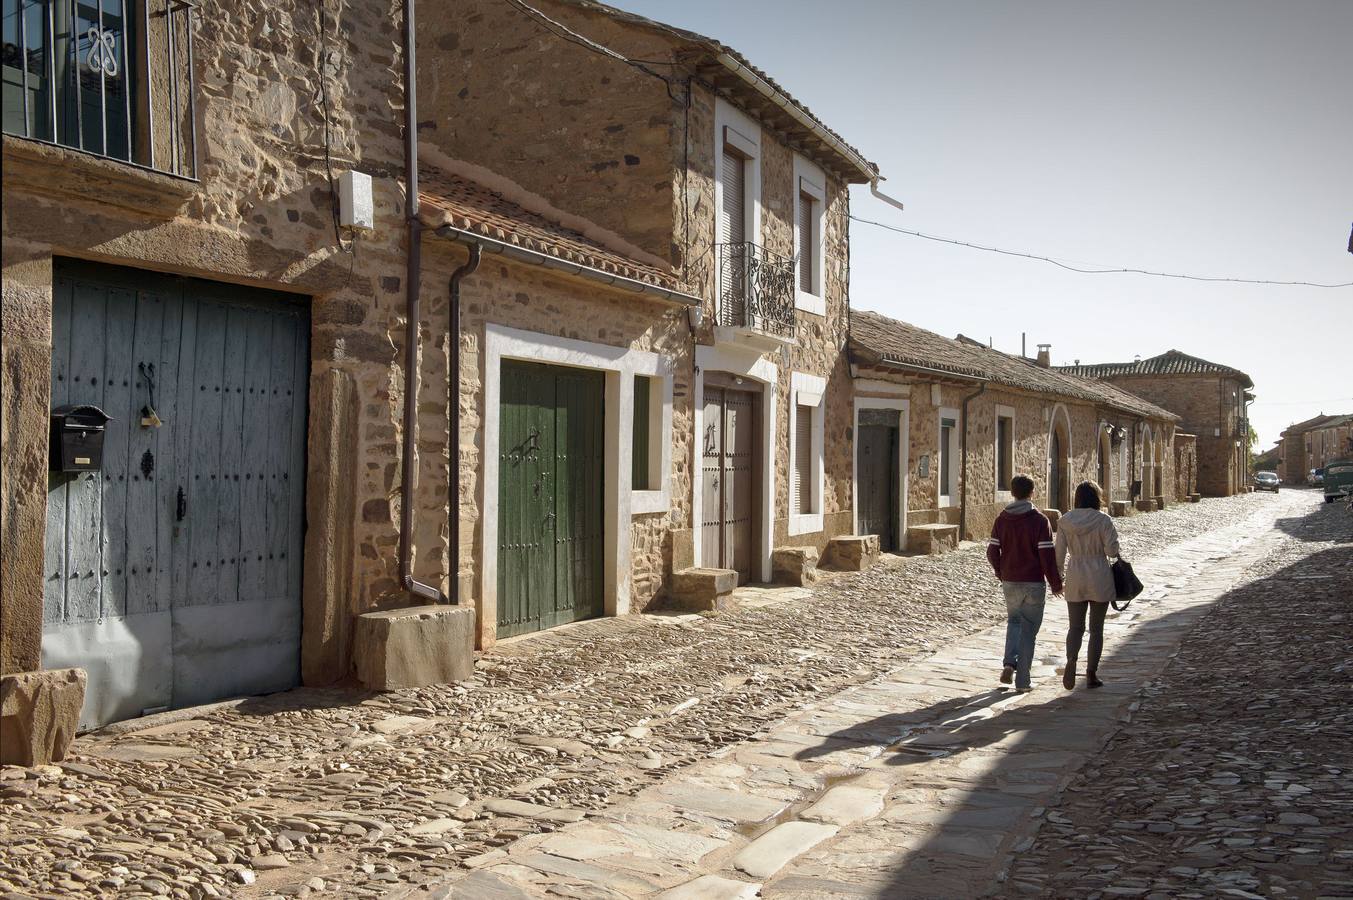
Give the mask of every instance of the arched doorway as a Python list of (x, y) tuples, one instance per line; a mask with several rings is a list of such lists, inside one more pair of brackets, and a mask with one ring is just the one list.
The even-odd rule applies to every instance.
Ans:
[(1071, 453), (1069, 417), (1065, 408), (1059, 405), (1053, 411), (1048, 446), (1048, 507), (1064, 511), (1070, 509), (1071, 489)]

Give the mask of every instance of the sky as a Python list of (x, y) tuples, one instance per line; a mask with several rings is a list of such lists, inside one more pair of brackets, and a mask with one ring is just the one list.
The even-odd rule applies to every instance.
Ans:
[[(622, 8), (715, 38), (739, 50), (881, 169), (884, 190), (907, 206), (901, 212), (871, 197), (867, 188), (852, 188), (851, 214), (912, 230), (1079, 263), (1215, 276), (1294, 281), (1353, 282), (1353, 256), (1348, 251), (1353, 202), (1353, 0), (896, 0), (892, 2), (783, 0), (612, 0)], [(1131, 275), (1081, 275), (1049, 265), (925, 241), (854, 221), (851, 230), (851, 305), (882, 312), (951, 337), (961, 332), (1012, 353), (1049, 342), (1054, 364), (1124, 361), (1173, 349), (1242, 369), (1256, 384), (1251, 419), (1265, 450), (1288, 424), (1322, 413), (1353, 413), (1353, 287), (1334, 289), (1205, 283)]]

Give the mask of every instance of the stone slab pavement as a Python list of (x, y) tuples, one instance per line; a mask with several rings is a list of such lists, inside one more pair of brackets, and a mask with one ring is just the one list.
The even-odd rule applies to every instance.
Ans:
[[(406, 892), (403, 896), (446, 898), (617, 897), (657, 896), (662, 898), (975, 896), (997, 889), (1014, 852), (1027, 848), (1066, 784), (1130, 717), (1189, 629), (1217, 600), (1246, 579), (1246, 571), (1281, 540), (1270, 511), (1176, 544), (1155, 558), (1133, 561), (1148, 590), (1127, 611), (1109, 614), (1101, 673), (1103, 689), (1066, 691), (1060, 683), (1066, 605), (1050, 599), (1040, 637), (1033, 692), (1021, 695), (997, 683), (1005, 626), (992, 627), (797, 712), (747, 741), (722, 749), (616, 805), (552, 832), (527, 836), (465, 862), (470, 871), (451, 881)], [(1289, 511), (1299, 515), (1318, 501), (1298, 496)]]

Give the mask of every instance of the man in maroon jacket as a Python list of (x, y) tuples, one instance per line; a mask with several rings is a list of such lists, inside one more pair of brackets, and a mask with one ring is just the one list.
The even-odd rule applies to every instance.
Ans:
[(1013, 680), (1018, 692), (1032, 691), (1030, 675), (1037, 633), (1042, 623), (1047, 586), (1056, 597), (1064, 590), (1056, 564), (1052, 531), (1048, 518), (1033, 506), (1034, 483), (1028, 476), (1018, 475), (1011, 480), (1011, 491), (1014, 501), (1001, 512), (993, 526), (987, 552), (988, 558), (1002, 584), (1008, 612), (1005, 652), (1000, 682), (1008, 684)]

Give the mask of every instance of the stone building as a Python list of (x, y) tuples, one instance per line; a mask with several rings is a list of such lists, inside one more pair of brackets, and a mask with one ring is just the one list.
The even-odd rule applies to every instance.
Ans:
[(1178, 415), (1181, 429), (1197, 436), (1197, 489), (1203, 496), (1228, 496), (1245, 491), (1249, 468), (1247, 434), (1249, 426), (1247, 408), (1254, 399), (1252, 379), (1240, 370), (1185, 354), (1176, 349), (1157, 356), (1125, 363), (1109, 363), (1058, 367), (1061, 372), (1115, 384)]
[[(88, 672), (82, 726), (228, 696), (364, 677), (389, 662), (360, 632), (367, 612), (449, 600), (472, 614), (476, 643), (581, 617), (643, 609), (665, 596), (675, 571), (714, 566), (744, 580), (769, 579), (772, 549), (787, 542), (818, 547), (851, 527), (850, 380), (845, 358), (849, 184), (876, 181), (877, 169), (743, 57), (720, 43), (587, 2), (553, 2), (544, 21), (507, 4), (479, 2), (418, 26), (422, 189), (408, 199), (402, 7), (358, 0), (335, 18), (282, 0), (221, 18), (151, 0), (147, 24), (66, 21), (56, 4), (23, 6), (24, 72), (5, 78), (1, 540), (5, 563), (0, 648), (7, 725), (66, 702)], [(89, 406), (107, 416), (102, 459), (76, 453), (73, 473), (49, 462), (50, 409)], [(632, 58), (663, 61), (661, 73), (558, 36), (563, 21)], [(67, 35), (98, 29), (97, 52), (70, 54)], [(71, 417), (71, 434), (86, 442), (97, 426)]]
[(1285, 483), (1300, 485), (1308, 483), (1311, 469), (1321, 468), (1334, 459), (1353, 457), (1353, 415), (1322, 415), (1294, 424), (1283, 430), (1279, 444), (1279, 475)]
[[(474, 181), (522, 207), (545, 215), (699, 300), (693, 311), (676, 302), (586, 286), (586, 298), (562, 299), (560, 277), (518, 259), (488, 255), (463, 285), (459, 491), (462, 502), (458, 566), (461, 599), (478, 607), (481, 647), (516, 629), (503, 619), (506, 595), (521, 595), (521, 567), (511, 567), (507, 478), (508, 416), (503, 384), (543, 363), (606, 373), (604, 427), (621, 460), (641, 456), (631, 423), (631, 374), (647, 377), (646, 470), (602, 466), (606, 526), (600, 607), (608, 614), (642, 610), (670, 594), (672, 574), (698, 568), (735, 573), (737, 581), (770, 581), (773, 550), (788, 545), (821, 548), (852, 527), (850, 379), (846, 361), (849, 184), (876, 180), (876, 168), (738, 53), (716, 41), (583, 0), (545, 0), (539, 16), (507, 2), (473, 0), (420, 32), (420, 144), (425, 160), (449, 179)], [(482, 236), (451, 208), (448, 228), (428, 264), (446, 274)], [(510, 222), (491, 232), (500, 245), (518, 241)], [(565, 581), (576, 576), (558, 568), (543, 576)], [(442, 205), (430, 180), (429, 207)], [(645, 359), (643, 370), (614, 360)]]
[(963, 539), (984, 536), (1001, 509), (1010, 501), (1009, 480), (1021, 472), (1034, 478), (1039, 506), (1065, 511), (1071, 507), (1074, 486), (1086, 479), (1099, 481), (1114, 512), (1153, 509), (1179, 499), (1174, 446), (1177, 416), (1108, 383), (1076, 377), (1048, 367), (1046, 361), (1008, 355), (964, 337), (950, 339), (876, 313), (856, 311), (851, 314), (850, 357), (855, 380), (858, 530), (892, 534), (887, 543), (927, 544), (935, 526), (956, 526)]
[[(68, 700), (40, 695), (44, 672), (79, 667), (88, 674), (81, 725), (89, 726), (160, 708), (341, 679), (350, 675), (353, 614), (408, 601), (396, 583), (406, 270), (401, 3), (355, 0), (335, 15), (289, 1), (242, 4), (225, 16), (151, 0), (142, 21), (125, 21), (106, 9), (100, 21), (70, 21), (58, 4), (23, 4), (25, 71), (12, 71), (6, 54), (3, 154), (3, 446), (0, 450), (1, 670), (5, 675), (6, 741), (19, 734), (21, 710)], [(77, 450), (66, 466), (54, 459), (66, 435), (84, 441), (91, 429), (49, 429), (50, 409), (95, 406), (108, 416), (101, 454)], [(371, 176), (369, 209), (360, 179), (355, 179), (352, 226), (340, 222), (340, 195), (354, 170)], [(419, 555), (419, 578), (438, 581), (446, 565), (435, 544)], [(70, 53), (70, 34), (95, 44)], [(6, 23), (20, 7), (5, 0)]]

